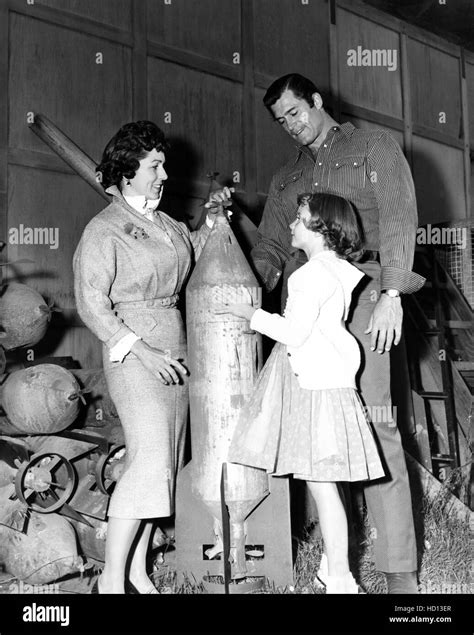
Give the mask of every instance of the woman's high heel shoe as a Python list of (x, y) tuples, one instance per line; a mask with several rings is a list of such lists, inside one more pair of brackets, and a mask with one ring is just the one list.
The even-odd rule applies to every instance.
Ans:
[(125, 583), (125, 593), (128, 594), (159, 594), (159, 592), (154, 585), (149, 590), (144, 593), (138, 590), (135, 586), (130, 580), (126, 580)]
[(140, 593), (137, 588), (133, 585), (133, 583), (128, 580), (126, 580), (125, 583), (125, 593), (128, 594), (140, 594)]
[(92, 586), (90, 592), (90, 594), (100, 594), (99, 583), (99, 577), (97, 577)]

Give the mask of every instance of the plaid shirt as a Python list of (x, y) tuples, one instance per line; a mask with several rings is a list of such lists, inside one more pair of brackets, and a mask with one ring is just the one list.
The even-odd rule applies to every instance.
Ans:
[[(251, 253), (252, 260), (267, 290), (271, 291), (276, 285), (288, 261), (294, 256), (289, 225), (295, 218), (298, 195), (305, 192), (326, 192), (338, 195), (351, 201), (359, 213), (364, 233), (364, 249), (380, 252), (382, 289), (396, 289), (403, 293), (413, 293), (423, 286), (425, 279), (412, 271), (417, 225), (417, 213), (414, 186), (409, 167), (400, 147), (389, 133), (382, 131), (367, 131), (357, 129), (348, 122), (330, 129), (316, 156), (307, 147), (299, 147), (297, 155), (279, 170), (272, 179), (268, 197), (258, 231), (257, 241)], [(307, 260), (303, 252), (299, 252), (298, 259), (301, 264)]]

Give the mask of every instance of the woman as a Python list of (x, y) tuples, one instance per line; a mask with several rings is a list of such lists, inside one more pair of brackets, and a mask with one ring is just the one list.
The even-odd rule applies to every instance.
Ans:
[[(157, 209), (167, 176), (164, 166), (167, 145), (163, 132), (152, 122), (140, 121), (124, 125), (106, 146), (101, 163), (97, 168), (102, 186), (113, 198), (112, 203), (92, 219), (85, 229), (74, 256), (75, 295), (79, 314), (86, 325), (103, 342), (103, 363), (107, 385), (123, 426), (127, 451), (125, 470), (111, 498), (108, 515), (105, 567), (95, 585), (95, 593), (158, 593), (146, 573), (146, 557), (152, 529), (151, 519), (173, 515), (176, 474), (182, 464), (188, 401), (185, 330), (178, 306), (179, 295), (192, 266), (193, 254), (198, 257), (213, 224), (211, 209), (216, 212), (226, 193), (214, 193), (206, 205), (209, 209), (205, 224), (195, 233)], [(129, 555), (131, 559), (128, 580), (125, 573)]]

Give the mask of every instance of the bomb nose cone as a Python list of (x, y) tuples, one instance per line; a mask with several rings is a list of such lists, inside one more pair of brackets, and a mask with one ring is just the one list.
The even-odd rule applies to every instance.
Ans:
[(257, 289), (259, 285), (232, 230), (224, 212), (218, 212), (209, 236), (186, 288), (187, 303), (191, 293), (204, 286), (218, 286), (226, 284), (244, 286)]

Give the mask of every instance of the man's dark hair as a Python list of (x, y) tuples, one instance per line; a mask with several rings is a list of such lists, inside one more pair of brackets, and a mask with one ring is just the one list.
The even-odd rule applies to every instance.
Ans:
[(263, 99), (263, 103), (272, 115), (271, 108), (280, 98), (286, 90), (291, 90), (297, 98), (304, 99), (312, 108), (314, 105), (312, 95), (320, 92), (314, 83), (306, 77), (296, 73), (291, 73), (277, 79), (268, 89)]
[(169, 147), (163, 132), (157, 125), (150, 121), (139, 121), (124, 124), (108, 143), (103, 153), (102, 160), (95, 170), (101, 175), (100, 180), (102, 186), (105, 190), (112, 185), (119, 185), (122, 178), (132, 179), (139, 167), (139, 160), (143, 159), (153, 149), (166, 152)]
[(341, 257), (353, 261), (359, 260), (363, 254), (363, 234), (359, 219), (353, 205), (348, 200), (336, 195), (328, 193), (305, 193), (298, 196), (298, 205), (307, 203), (312, 217), (307, 222), (303, 221), (304, 225), (311, 231), (319, 233), (323, 236), (326, 247), (334, 251)]

